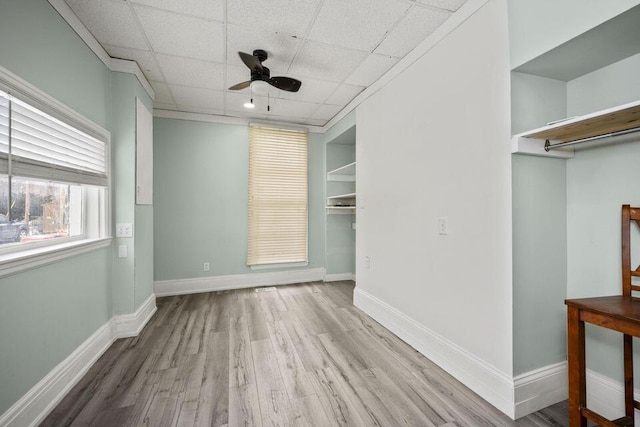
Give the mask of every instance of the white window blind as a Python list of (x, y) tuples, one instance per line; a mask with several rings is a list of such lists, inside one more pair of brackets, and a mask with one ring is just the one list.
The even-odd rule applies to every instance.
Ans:
[(249, 173), (248, 265), (256, 265), (307, 261), (307, 228), (308, 224), (307, 165), (308, 146), (307, 141), (307, 131), (280, 129), (252, 124), (250, 128)]
[(107, 186), (106, 144), (27, 104), (13, 97), (11, 101), (11, 171), (13, 175), (61, 181), (73, 183)]
[(0, 174), (7, 174), (8, 170), (8, 161), (7, 161), (9, 145), (9, 100), (8, 95), (1, 91), (0, 92)]

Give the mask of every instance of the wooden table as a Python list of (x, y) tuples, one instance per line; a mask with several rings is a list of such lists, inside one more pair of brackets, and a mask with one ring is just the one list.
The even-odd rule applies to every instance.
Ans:
[[(588, 419), (605, 426), (634, 426), (634, 408), (640, 409), (640, 404), (633, 399), (633, 365), (632, 336), (640, 337), (640, 299), (628, 296), (609, 296), (580, 299), (571, 299), (564, 301), (568, 308), (568, 360), (569, 382), (569, 416), (570, 426), (586, 427)], [(623, 333), (624, 351), (625, 411), (625, 416), (619, 419), (610, 421), (586, 407), (586, 375), (585, 352), (585, 322)]]

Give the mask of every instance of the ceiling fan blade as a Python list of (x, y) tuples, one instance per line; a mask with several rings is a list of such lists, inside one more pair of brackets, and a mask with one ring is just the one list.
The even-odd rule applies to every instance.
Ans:
[(246, 82), (239, 83), (228, 88), (228, 90), (240, 90), (249, 87), (251, 83), (251, 81), (244, 81)]
[(252, 70), (258, 70), (262, 72), (263, 68), (259, 60), (254, 56), (250, 54), (243, 52), (238, 52), (239, 55), (241, 59), (248, 68)]
[(292, 78), (279, 76), (277, 77), (272, 77), (269, 81), (270, 84), (279, 89), (292, 92), (296, 92), (300, 89), (302, 82)]

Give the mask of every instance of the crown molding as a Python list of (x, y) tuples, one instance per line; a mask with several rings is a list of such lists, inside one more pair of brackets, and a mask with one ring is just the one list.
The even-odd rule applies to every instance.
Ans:
[(195, 121), (224, 124), (247, 125), (251, 123), (260, 123), (275, 126), (282, 126), (288, 128), (295, 127), (305, 129), (312, 133), (325, 133), (324, 127), (287, 122), (275, 121), (268, 120), (268, 121), (247, 117), (239, 117), (205, 114), (177, 111), (171, 110), (153, 109), (153, 117), (162, 118)]
[(109, 70), (116, 72), (121, 72), (134, 74), (152, 100), (155, 98), (155, 93), (150, 84), (135, 61), (119, 59), (110, 57), (108, 53), (69, 7), (64, 0), (47, 0), (50, 4), (92, 51)]

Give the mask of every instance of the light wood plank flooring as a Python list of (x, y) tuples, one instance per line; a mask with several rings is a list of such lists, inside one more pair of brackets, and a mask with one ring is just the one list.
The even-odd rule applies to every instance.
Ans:
[(47, 426), (301, 426), (530, 426), (567, 425), (566, 402), (514, 422), (352, 305), (353, 282), (338, 282), (329, 284), (317, 283), (282, 286), (275, 288), (249, 289), (160, 298), (156, 314), (138, 337), (116, 341), (41, 425)]

